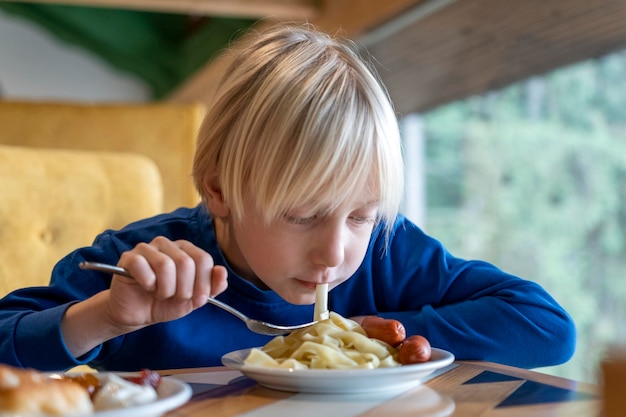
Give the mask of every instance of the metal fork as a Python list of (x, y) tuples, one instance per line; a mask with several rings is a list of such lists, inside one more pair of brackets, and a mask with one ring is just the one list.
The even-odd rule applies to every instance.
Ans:
[[(232, 307), (212, 297), (208, 297), (208, 302), (232, 314), (244, 322), (249, 329), (254, 332), (259, 334), (276, 336), (285, 334), (314, 325), (318, 322), (316, 321), (293, 326), (286, 326), (278, 325), (250, 318)], [(86, 270), (93, 270), (115, 274), (133, 278), (129, 271), (124, 268), (107, 264), (95, 262), (80, 262), (79, 267)]]

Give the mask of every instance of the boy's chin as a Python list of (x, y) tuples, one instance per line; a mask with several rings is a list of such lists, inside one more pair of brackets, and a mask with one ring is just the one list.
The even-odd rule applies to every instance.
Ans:
[(298, 305), (311, 305), (315, 303), (315, 295), (305, 294), (283, 294), (278, 294), (286, 301), (291, 304)]

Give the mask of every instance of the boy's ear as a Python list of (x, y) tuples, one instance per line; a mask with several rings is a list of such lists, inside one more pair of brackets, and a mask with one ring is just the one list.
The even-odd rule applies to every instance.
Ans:
[(222, 218), (227, 217), (229, 213), (229, 209), (224, 199), (221, 187), (217, 178), (217, 176), (213, 175), (212, 176), (205, 178), (203, 182), (203, 188), (209, 210), (214, 216)]

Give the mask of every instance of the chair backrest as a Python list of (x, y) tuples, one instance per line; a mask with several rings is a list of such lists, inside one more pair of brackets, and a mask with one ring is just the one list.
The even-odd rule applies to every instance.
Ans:
[(35, 147), (130, 152), (146, 155), (155, 162), (161, 173), (164, 192), (164, 210), (169, 211), (181, 206), (194, 206), (200, 200), (191, 180), (191, 168), (197, 132), (205, 111), (202, 104), (173, 104), (167, 103), (145, 104), (83, 104), (56, 102), (0, 101), (0, 144)]
[(17, 288), (48, 284), (51, 270), (56, 262), (74, 249), (91, 244), (97, 234), (109, 228), (119, 228), (133, 221), (160, 213), (163, 209), (163, 190), (159, 171), (155, 163), (143, 155), (117, 152), (84, 151), (7, 146), (0, 144), (0, 297)]

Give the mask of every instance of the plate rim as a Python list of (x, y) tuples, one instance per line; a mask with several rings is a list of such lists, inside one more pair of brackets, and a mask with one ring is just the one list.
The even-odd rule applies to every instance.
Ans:
[(427, 362), (400, 366), (369, 369), (363, 368), (341, 369), (309, 369), (275, 368), (243, 364), (248, 352), (254, 348), (246, 348), (230, 352), (222, 356), (222, 362), (226, 367), (240, 372), (247, 377), (254, 380), (261, 386), (281, 391), (328, 395), (359, 394), (388, 391), (397, 391), (411, 388), (421, 384), (424, 378), (454, 362), (455, 356), (450, 352), (442, 349), (432, 348), (434, 354), (436, 358)]
[[(307, 376), (322, 375), (328, 377), (330, 372), (334, 377), (364, 372), (375, 372), (378, 374), (397, 374), (412, 373), (418, 370), (438, 369), (448, 365), (455, 360), (455, 355), (446, 350), (432, 347), (432, 352), (439, 357), (422, 363), (403, 365), (396, 367), (390, 367), (369, 369), (365, 368), (337, 369), (305, 369), (283, 368), (276, 368), (253, 365), (247, 365), (243, 364), (243, 360), (237, 360), (247, 352), (256, 348), (252, 348), (240, 349), (224, 354), (221, 359), (223, 365), (234, 370), (251, 372), (258, 371), (265, 374), (272, 373), (278, 374)], [(258, 350), (262, 347), (256, 347)]]

